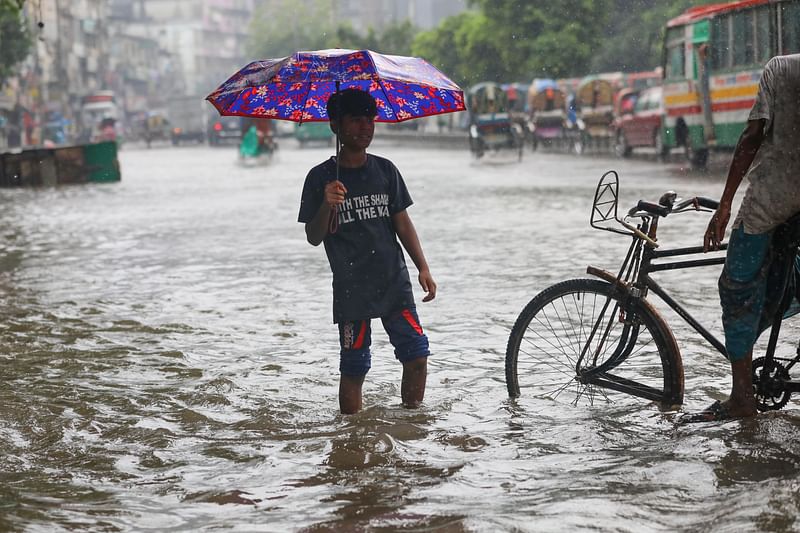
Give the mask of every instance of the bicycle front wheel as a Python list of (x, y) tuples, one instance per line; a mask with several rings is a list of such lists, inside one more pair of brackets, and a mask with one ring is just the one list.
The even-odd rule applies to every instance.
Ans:
[(512, 329), (507, 347), (505, 366), (507, 388), (511, 398), (519, 397), (522, 390), (534, 396), (572, 404), (593, 404), (598, 401), (623, 402), (639, 397), (668, 405), (681, 404), (683, 397), (683, 370), (679, 352), (672, 336), (661, 318), (644, 302), (630, 298), (607, 282), (590, 279), (573, 279), (556, 284), (539, 293), (522, 311)]

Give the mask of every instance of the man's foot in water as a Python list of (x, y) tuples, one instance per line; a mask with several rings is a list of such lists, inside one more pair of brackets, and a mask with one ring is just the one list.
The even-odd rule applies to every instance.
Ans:
[(731, 399), (724, 402), (716, 401), (702, 411), (693, 413), (687, 413), (681, 416), (678, 422), (681, 424), (707, 422), (716, 422), (738, 418), (746, 418), (755, 416), (757, 413), (755, 402), (736, 402)]

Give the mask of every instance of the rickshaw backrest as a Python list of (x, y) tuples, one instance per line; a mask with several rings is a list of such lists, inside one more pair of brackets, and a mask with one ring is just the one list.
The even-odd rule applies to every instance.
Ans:
[(559, 88), (555, 81), (549, 80), (534, 80), (534, 83), (530, 86), (528, 94), (528, 104), (531, 112), (537, 112), (559, 110), (564, 110), (566, 106), (566, 96), (563, 91)]
[(508, 113), (508, 98), (506, 92), (502, 90), (501, 86), (493, 82), (482, 82), (469, 89), (468, 94), (468, 107), (471, 113), (475, 114), (498, 113)]
[(614, 89), (612, 83), (607, 80), (597, 78), (582, 83), (577, 92), (577, 97), (580, 107), (585, 108), (594, 108), (604, 106), (611, 106), (614, 102)]

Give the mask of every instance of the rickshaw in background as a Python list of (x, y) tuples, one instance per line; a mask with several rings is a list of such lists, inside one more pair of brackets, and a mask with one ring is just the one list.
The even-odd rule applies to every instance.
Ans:
[(165, 113), (155, 111), (147, 113), (143, 121), (142, 128), (142, 135), (149, 149), (153, 141), (162, 141), (166, 142), (171, 141), (172, 127)]
[(239, 158), (241, 163), (246, 165), (255, 164), (261, 164), (269, 162), (277, 149), (278, 146), (274, 139), (274, 129), (270, 119), (241, 117), (242, 136), (239, 146)]
[(582, 131), (576, 142), (575, 149), (576, 153), (582, 153), (587, 148), (592, 147), (596, 149), (609, 149), (613, 138), (614, 108), (614, 102), (616, 90), (615, 84), (609, 79), (597, 76), (589, 76), (583, 79), (576, 93), (577, 114), (582, 124)]
[(527, 96), (529, 113), (528, 122), (528, 130), (530, 134), (532, 150), (536, 150), (539, 145), (548, 146), (560, 145), (565, 138), (566, 114), (566, 96), (556, 82), (550, 79), (535, 79), (529, 88)]
[(469, 130), (469, 140), (471, 153), (477, 158), (481, 158), (487, 151), (497, 152), (503, 149), (516, 150), (519, 161), (521, 160), (524, 142), (524, 134), (521, 126), (512, 121), (508, 105), (508, 96), (499, 84), (492, 82), (482, 82), (470, 88), (467, 93), (467, 108), (469, 112), (470, 123)]
[(502, 86), (506, 93), (508, 100), (508, 108), (512, 123), (519, 125), (523, 133), (523, 137), (526, 138), (529, 136), (528, 125), (528, 104), (527, 95), (531, 84), (516, 82), (508, 84)]

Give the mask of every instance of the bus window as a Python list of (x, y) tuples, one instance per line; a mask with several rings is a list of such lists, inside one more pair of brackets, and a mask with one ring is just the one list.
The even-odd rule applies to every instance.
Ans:
[(773, 29), (769, 6), (763, 6), (756, 9), (756, 46), (757, 62), (764, 65), (774, 54), (772, 41)]
[(667, 33), (667, 51), (666, 78), (683, 78), (685, 74), (684, 27), (670, 28)]
[(800, 53), (800, 4), (793, 2), (781, 6), (782, 44), (782, 48), (781, 53), (785, 55), (787, 54)]
[(746, 10), (733, 14), (733, 35), (737, 36), (733, 43), (733, 66), (741, 66), (755, 63), (754, 44), (754, 39), (753, 10)]
[(731, 17), (727, 16), (724, 16), (713, 19), (712, 23), (711, 49), (712, 61), (712, 70), (722, 70), (730, 68), (730, 23)]

